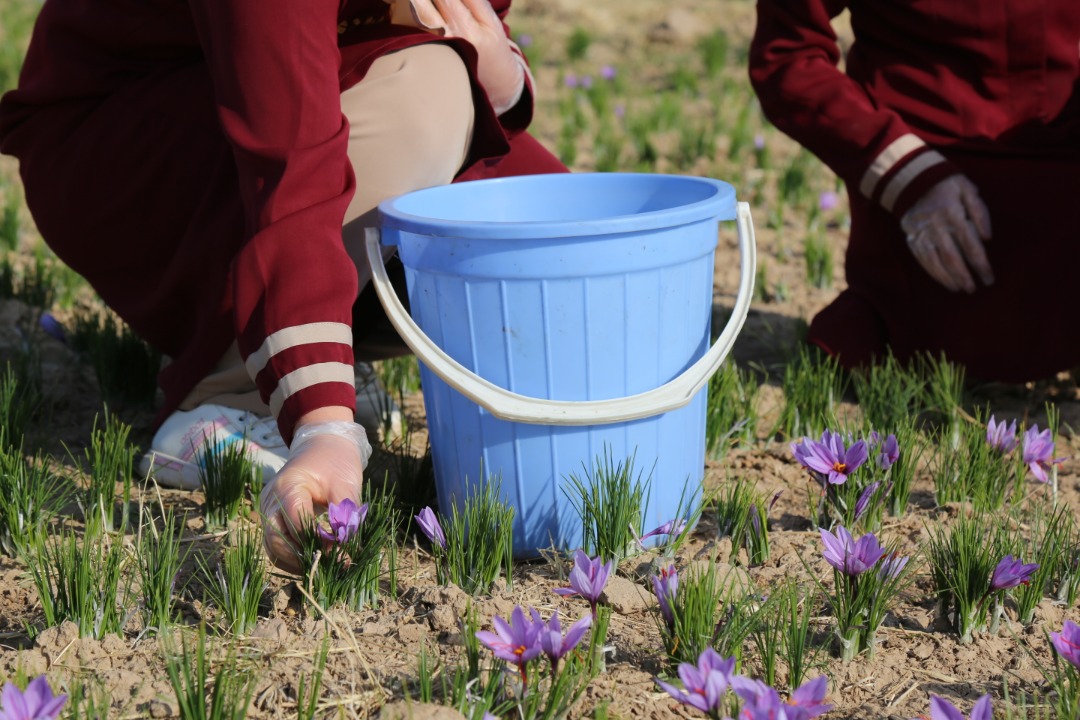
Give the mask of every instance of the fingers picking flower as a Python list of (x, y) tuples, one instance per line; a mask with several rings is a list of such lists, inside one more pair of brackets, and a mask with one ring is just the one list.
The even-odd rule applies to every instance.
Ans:
[(1060, 633), (1050, 632), (1052, 645), (1058, 653), (1075, 667), (1080, 668), (1080, 626), (1070, 620), (1066, 620)]
[(352, 499), (347, 498), (339, 503), (330, 503), (327, 512), (330, 528), (329, 532), (320, 527), (317, 532), (325, 540), (338, 543), (345, 543), (358, 531), (360, 526), (365, 521), (368, 510), (368, 503), (357, 506)]
[(1038, 569), (1039, 565), (1034, 563), (1025, 564), (1011, 555), (1006, 555), (998, 564), (993, 571), (990, 582), (990, 592), (1012, 588), (1022, 584), (1028, 584), (1032, 575)]
[(426, 506), (417, 514), (416, 519), (418, 524), (425, 535), (433, 544), (443, 549), (446, 549), (446, 538), (440, 523), (432, 508)]
[(20, 691), (14, 683), (9, 682), (4, 685), (0, 699), (0, 720), (55, 720), (59, 715), (67, 699), (67, 695), (54, 696), (46, 678), (43, 674), (31, 681), (25, 691)]

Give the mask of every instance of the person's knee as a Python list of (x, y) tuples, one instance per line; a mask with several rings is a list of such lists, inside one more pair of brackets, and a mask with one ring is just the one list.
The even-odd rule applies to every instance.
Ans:
[(400, 93), (400, 103), (394, 104), (394, 121), (400, 133), (405, 137), (414, 155), (432, 162), (439, 158), (446, 158), (453, 166), (450, 172), (455, 174), (466, 155), (474, 122), (474, 107), (471, 83), (465, 64), (456, 51), (446, 44), (427, 43), (401, 52), (401, 65), (395, 74)]

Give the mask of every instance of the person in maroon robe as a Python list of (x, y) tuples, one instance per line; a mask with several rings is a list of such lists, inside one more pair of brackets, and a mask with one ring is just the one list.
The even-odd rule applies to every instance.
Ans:
[[(921, 353), (944, 354), (977, 379), (1016, 382), (1048, 377), (1080, 364), (1080, 333), (1073, 332), (1076, 270), (1080, 263), (1080, 230), (1075, 218), (1080, 186), (1080, 6), (1075, 0), (1006, 0), (994, 3), (919, 0), (858, 3), (842, 0), (759, 0), (757, 25), (750, 52), (750, 77), (768, 119), (823, 160), (846, 183), (851, 207), (851, 230), (846, 256), (847, 288), (812, 320), (808, 339), (851, 368), (882, 358), (889, 349), (903, 360)], [(830, 22), (848, 8), (854, 40), (839, 70), (841, 54)]]
[[(18, 157), (28, 205), (45, 240), (137, 333), (170, 359), (159, 378), (165, 400), (158, 421), (191, 447), (231, 422), (247, 422), (241, 410), (272, 414), (280, 434), (281, 460), (268, 453), (267, 477), (276, 471), (263, 496), (269, 553), (283, 566), (297, 567), (290, 542), (303, 517), (332, 502), (358, 498), (368, 446), (362, 429), (354, 423), (354, 360), (394, 354), (380, 330), (385, 320), (364, 287), (371, 274), (356, 249), (379, 201), (411, 190), (461, 180), (567, 170), (525, 131), (533, 111), (533, 90), (527, 66), (503, 22), (511, 0), (116, 0), (46, 0), (38, 18), (18, 87), (0, 100), (0, 151)], [(189, 472), (194, 461), (187, 455), (169, 460)], [(211, 401), (215, 412), (198, 414)]]

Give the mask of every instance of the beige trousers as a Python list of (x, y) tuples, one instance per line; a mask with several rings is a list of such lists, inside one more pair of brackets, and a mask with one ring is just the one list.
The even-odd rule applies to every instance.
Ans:
[[(356, 179), (356, 191), (346, 213), (342, 233), (348, 254), (356, 266), (362, 295), (370, 282), (371, 272), (363, 252), (364, 228), (376, 225), (377, 206), (381, 201), (411, 191), (450, 183), (466, 159), (473, 130), (474, 109), (470, 79), (460, 56), (446, 44), (426, 43), (377, 58), (361, 82), (341, 94), (342, 112), (350, 124), (348, 154)], [(210, 403), (262, 414), (269, 414), (243, 364), (235, 342), (210, 374), (201, 381), (179, 406), (182, 411)], [(382, 317), (373, 320), (382, 322), (353, 347), (358, 359), (375, 360), (408, 352)]]

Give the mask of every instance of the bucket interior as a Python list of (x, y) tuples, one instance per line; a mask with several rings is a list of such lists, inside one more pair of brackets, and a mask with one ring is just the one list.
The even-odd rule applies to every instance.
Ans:
[(417, 191), (384, 202), (380, 207), (384, 227), (423, 234), (481, 238), (507, 233), (510, 225), (516, 237), (563, 237), (654, 229), (707, 219), (733, 219), (735, 215), (735, 191), (729, 184), (709, 178), (627, 173), (582, 173), (527, 176), (460, 183)]

